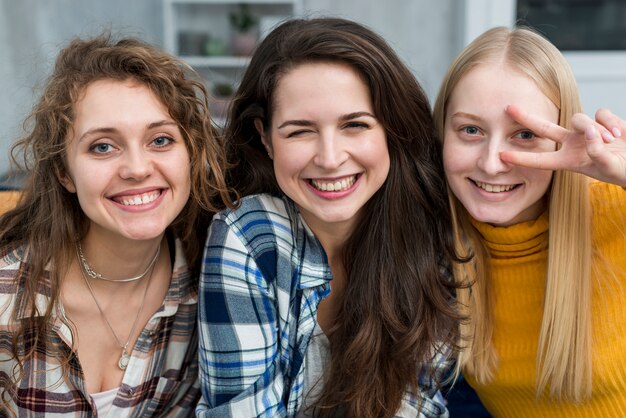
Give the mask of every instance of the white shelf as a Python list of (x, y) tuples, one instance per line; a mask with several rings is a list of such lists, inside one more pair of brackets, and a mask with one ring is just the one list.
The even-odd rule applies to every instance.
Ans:
[(165, 2), (175, 4), (232, 4), (236, 5), (241, 3), (269, 5), (275, 4), (282, 5), (291, 5), (298, 2), (291, 0), (243, 0), (245, 1), (239, 0), (164, 0)]
[[(236, 11), (241, 3), (250, 4), (250, 10), (259, 20), (258, 33), (262, 37), (281, 20), (302, 14), (303, 0), (162, 0), (164, 31), (164, 47), (170, 52), (179, 56), (205, 78), (208, 85), (226, 83), (236, 86), (250, 61), (251, 57), (231, 55), (230, 43), (233, 32), (229, 17), (230, 13)], [(224, 44), (224, 51), (215, 52), (227, 55), (202, 55), (209, 46), (209, 41)]]
[(249, 64), (251, 57), (222, 56), (182, 56), (180, 58), (189, 64), (194, 67), (203, 67), (226, 68), (244, 68)]

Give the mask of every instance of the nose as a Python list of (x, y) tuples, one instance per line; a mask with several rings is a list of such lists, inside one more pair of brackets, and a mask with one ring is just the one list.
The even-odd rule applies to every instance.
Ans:
[(511, 167), (511, 165), (501, 160), (500, 156), (500, 152), (505, 150), (506, 146), (505, 141), (498, 138), (489, 138), (484, 149), (481, 153), (477, 163), (478, 168), (487, 174), (492, 176), (509, 171)]
[(141, 147), (131, 147), (124, 151), (124, 155), (122, 157), (122, 163), (120, 169), (120, 176), (124, 179), (129, 179), (140, 180), (150, 176), (153, 170), (153, 162), (149, 152)]
[(345, 161), (347, 154), (341, 136), (337, 134), (334, 130), (328, 130), (328, 131), (320, 133), (319, 139), (317, 144), (317, 148), (314, 160), (315, 164), (323, 169), (330, 170), (337, 168)]

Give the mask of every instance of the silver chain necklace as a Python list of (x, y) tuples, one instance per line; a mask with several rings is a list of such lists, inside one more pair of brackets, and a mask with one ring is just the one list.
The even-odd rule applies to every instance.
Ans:
[[(87, 285), (89, 291), (98, 309), (100, 314), (111, 332), (122, 351), (118, 363), (118, 367), (122, 370), (126, 369), (130, 360), (130, 355), (127, 350), (129, 344), (136, 327), (140, 314), (143, 309), (153, 270), (150, 272), (144, 292), (142, 301), (128, 337), (125, 343), (123, 344), (116, 334), (98, 302), (91, 286), (84, 266), (80, 261), (82, 261), (80, 251), (80, 244), (77, 245), (77, 256), (79, 260), (79, 266), (83, 277)], [(151, 266), (155, 265), (153, 260)], [(159, 250), (157, 254), (160, 252), (160, 245)], [(142, 275), (143, 277), (147, 272)]]
[(122, 279), (112, 279), (108, 278), (97, 272), (93, 270), (87, 261), (83, 253), (82, 247), (79, 240), (77, 243), (77, 252), (79, 261), (85, 274), (86, 274), (93, 279), (97, 279), (112, 282), (123, 283), (136, 281), (141, 279), (146, 276), (155, 263), (160, 253), (161, 246), (160, 244), (155, 255), (144, 272), (139, 275), (130, 278)]

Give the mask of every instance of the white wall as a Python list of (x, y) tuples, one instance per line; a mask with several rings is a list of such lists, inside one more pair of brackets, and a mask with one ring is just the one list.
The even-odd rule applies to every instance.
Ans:
[[(11, 143), (22, 134), (21, 124), (39, 93), (59, 48), (74, 36), (86, 36), (98, 33), (105, 29), (140, 37), (157, 45), (163, 46), (163, 20), (161, 0), (0, 0), (0, 175), (9, 169), (8, 151)], [(414, 72), (431, 98), (435, 95), (446, 68), (462, 44), (460, 25), (461, 19), (458, 0), (388, 0), (303, 0), (305, 15), (329, 15), (345, 17), (361, 22), (384, 36)]]
[(612, 51), (608, 52), (594, 51), (587, 52), (569, 52), (563, 53), (571, 65), (577, 81), (584, 110), (584, 112), (592, 116), (601, 107), (609, 108), (618, 115), (626, 118), (626, 102), (624, 98), (626, 94), (626, 51)]
[(22, 123), (39, 94), (60, 47), (75, 36), (87, 36), (99, 33), (105, 30), (140, 37), (152, 43), (162, 44), (162, 25), (161, 6), (159, 0), (9, 0), (0, 0), (0, 176), (10, 168), (8, 155), (10, 146), (17, 138), (23, 135)]
[(424, 88), (433, 101), (447, 67), (460, 49), (462, 40), (461, 33), (458, 29), (461, 18), (458, 0), (393, 0), (383, 1), (373, 0), (369, 1), (357, 0), (304, 0), (305, 13), (316, 15), (329, 14), (355, 20), (366, 25), (383, 36), (405, 61), (414, 72)]

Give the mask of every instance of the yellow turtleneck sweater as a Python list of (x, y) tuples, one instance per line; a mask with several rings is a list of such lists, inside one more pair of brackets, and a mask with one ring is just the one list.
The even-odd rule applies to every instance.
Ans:
[(590, 197), (593, 210), (592, 236), (594, 252), (601, 254), (592, 269), (593, 393), (590, 400), (580, 404), (561, 402), (544, 398), (537, 399), (535, 393), (537, 348), (543, 310), (547, 248), (548, 216), (546, 212), (536, 220), (507, 227), (494, 227), (487, 224), (475, 222), (491, 254), (490, 266), (494, 300), (494, 326), (493, 343), (499, 358), (499, 364), (492, 382), (484, 385), (479, 384), (470, 376), (466, 376), (493, 417), (582, 417), (626, 417), (626, 191), (616, 186), (594, 181), (590, 187)]

